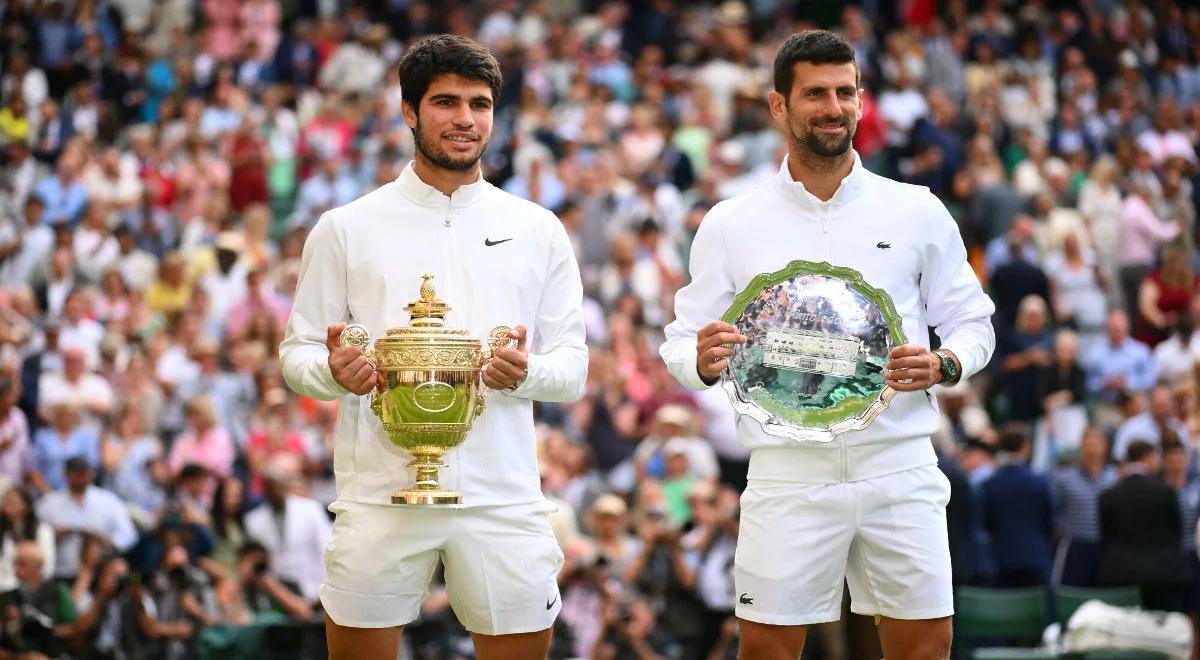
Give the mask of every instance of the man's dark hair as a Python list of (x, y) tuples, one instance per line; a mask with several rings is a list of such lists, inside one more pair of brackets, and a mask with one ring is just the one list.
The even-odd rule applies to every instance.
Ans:
[(854, 63), (856, 70), (856, 82), (860, 81), (862, 72), (858, 68), (854, 51), (850, 44), (837, 34), (823, 30), (809, 30), (792, 35), (786, 40), (777, 53), (774, 64), (774, 89), (786, 98), (790, 96), (794, 78), (794, 64), (801, 62), (810, 62), (814, 64), (833, 64)]
[(1030, 440), (1030, 435), (1026, 425), (1019, 422), (1009, 422), (1002, 427), (999, 434), (998, 442), (1000, 449), (1008, 453), (1013, 454), (1017, 453), (1023, 450)]
[(1145, 459), (1149, 455), (1153, 454), (1158, 450), (1155, 446), (1149, 442), (1142, 440), (1135, 440), (1130, 443), (1126, 450), (1126, 458), (1127, 462), (1139, 462)]
[(493, 105), (499, 101), (503, 77), (499, 64), (493, 55), (484, 47), (471, 39), (454, 35), (439, 35), (422, 40), (405, 53), (398, 66), (402, 98), (416, 110), (433, 80), (442, 75), (453, 74), (468, 79), (487, 83), (491, 88)]

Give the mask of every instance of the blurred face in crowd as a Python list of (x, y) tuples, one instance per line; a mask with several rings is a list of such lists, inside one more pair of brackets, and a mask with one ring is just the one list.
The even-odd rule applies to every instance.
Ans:
[(66, 479), (69, 490), (74, 493), (80, 493), (86, 490), (90, 484), (93, 476), (92, 471), (87, 467), (82, 469), (68, 469), (66, 472)]
[(476, 167), (486, 148), (491, 136), (494, 104), (489, 83), (446, 73), (432, 80), (419, 108), (414, 108), (408, 103), (403, 104), (404, 117), (408, 125), (413, 129), (418, 156), (434, 167), (445, 170), (466, 171)]
[(790, 96), (785, 97), (778, 92), (771, 92), (768, 98), (772, 115), (786, 127), (789, 147), (793, 154), (828, 158), (842, 156), (849, 150), (862, 112), (862, 101), (857, 82), (858, 72), (855, 63), (827, 64), (814, 64), (810, 62), (799, 62), (793, 65), (794, 78)]
[(64, 352), (64, 372), (68, 380), (73, 382), (77, 381), (84, 375), (86, 367), (86, 357), (82, 349), (72, 347)]
[(1108, 337), (1111, 343), (1115, 345), (1122, 343), (1128, 336), (1129, 330), (1127, 317), (1122, 311), (1114, 311), (1108, 316), (1106, 328)]
[(7, 521), (14, 522), (22, 521), (29, 512), (29, 506), (23, 495), (15, 489), (10, 488), (5, 494), (0, 505), (4, 517)]
[(1084, 435), (1081, 442), (1081, 462), (1085, 467), (1098, 468), (1104, 465), (1107, 458), (1108, 450), (1108, 442), (1103, 432), (1097, 429), (1089, 429)]
[(1163, 420), (1171, 417), (1174, 413), (1174, 402), (1169, 388), (1164, 386), (1157, 386), (1152, 390), (1150, 398), (1150, 413), (1156, 419)]
[(687, 454), (681, 451), (675, 451), (667, 454), (665, 458), (665, 473), (668, 478), (676, 479), (684, 477), (688, 474), (689, 466)]
[(17, 544), (13, 564), (13, 571), (20, 582), (26, 585), (36, 585), (40, 583), (43, 563), (43, 557), (40, 549), (35, 542), (26, 540)]
[(1164, 480), (1171, 484), (1181, 484), (1186, 481), (1187, 465), (1187, 453), (1185, 449), (1179, 446), (1175, 446), (1165, 451), (1162, 457), (1162, 470)]

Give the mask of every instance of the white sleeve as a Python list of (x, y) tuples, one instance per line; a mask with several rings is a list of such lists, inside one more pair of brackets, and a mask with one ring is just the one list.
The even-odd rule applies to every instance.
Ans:
[(329, 352), (325, 344), (328, 326), (348, 319), (346, 262), (345, 245), (330, 213), (326, 212), (318, 221), (306, 239), (302, 254), (299, 276), (293, 305), (279, 352), (282, 374), (289, 387), (301, 395), (327, 401), (346, 395), (348, 391), (336, 382), (328, 365)]
[(534, 327), (528, 329), (528, 353), (527, 378), (518, 388), (508, 394), (515, 397), (548, 402), (566, 402), (578, 400), (584, 392), (588, 365), (588, 354), (582, 312), (582, 286), (579, 268), (568, 235), (559, 221), (555, 218), (546, 283), (541, 295)]
[(138, 538), (138, 533), (127, 510), (121, 500), (115, 495), (108, 493), (112, 497), (108, 501), (108, 505), (111, 509), (110, 513), (112, 528), (106, 531), (110, 533), (110, 541), (117, 550), (124, 552), (133, 546)]
[(703, 219), (692, 244), (689, 261), (690, 282), (675, 294), (675, 320), (665, 327), (665, 341), (660, 348), (660, 354), (674, 378), (687, 388), (698, 391), (711, 387), (700, 378), (697, 369), (696, 334), (704, 326), (722, 316), (735, 296), (734, 284), (718, 214), (723, 205), (717, 204)]
[(953, 352), (961, 362), (962, 378), (966, 378), (980, 371), (989, 361), (995, 348), (995, 335), (991, 320), (995, 307), (989, 296), (983, 291), (978, 278), (969, 265), (963, 241), (955, 221), (937, 198), (929, 193), (930, 237), (925, 252), (920, 284), (928, 324), (934, 327), (941, 341), (941, 346)]

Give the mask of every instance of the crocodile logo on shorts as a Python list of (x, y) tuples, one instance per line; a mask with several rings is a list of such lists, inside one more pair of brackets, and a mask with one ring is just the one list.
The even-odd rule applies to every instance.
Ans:
[(880, 249), (888, 249), (892, 248), (890, 243), (881, 241), (876, 244), (876, 247)]
[(744, 593), (740, 595), (739, 600), (740, 604), (747, 605), (753, 605), (753, 597), (748, 597), (748, 593)]

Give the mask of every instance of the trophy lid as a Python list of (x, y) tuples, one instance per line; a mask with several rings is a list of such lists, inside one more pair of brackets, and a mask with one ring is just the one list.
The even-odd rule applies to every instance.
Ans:
[(413, 342), (424, 344), (431, 342), (457, 344), (461, 343), (478, 345), (479, 341), (470, 339), (466, 329), (446, 327), (445, 318), (448, 311), (452, 309), (444, 300), (438, 299), (432, 281), (435, 276), (425, 273), (420, 289), (420, 297), (406, 305), (405, 309), (410, 315), (409, 325), (388, 328), (385, 335), (376, 345), (381, 348), (395, 347)]
[(408, 304), (405, 308), (410, 314), (410, 327), (440, 327), (444, 325), (444, 317), (451, 308), (446, 302), (437, 298), (432, 281), (435, 276), (428, 274), (424, 274), (420, 290), (420, 298)]

